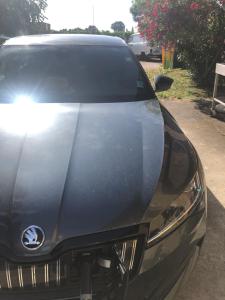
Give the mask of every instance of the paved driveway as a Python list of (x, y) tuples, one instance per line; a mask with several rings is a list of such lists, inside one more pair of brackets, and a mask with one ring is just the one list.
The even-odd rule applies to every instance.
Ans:
[(195, 146), (202, 160), (205, 171), (208, 190), (208, 225), (207, 234), (203, 249), (198, 263), (189, 280), (182, 288), (177, 296), (176, 300), (225, 300), (225, 122), (220, 121), (212, 118), (208, 115), (199, 110), (198, 105), (193, 102), (184, 100), (172, 101), (161, 101), (174, 116), (186, 134)]
[(141, 61), (141, 63), (143, 67), (146, 71), (150, 69), (150, 70), (153, 69), (158, 69), (161, 65), (161, 61), (159, 60), (155, 60), (151, 61)]

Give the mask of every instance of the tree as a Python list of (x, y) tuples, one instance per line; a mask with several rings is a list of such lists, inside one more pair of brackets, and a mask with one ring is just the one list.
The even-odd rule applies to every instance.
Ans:
[(114, 22), (111, 26), (111, 29), (115, 32), (125, 32), (125, 26), (123, 22), (119, 21), (116, 21), (118, 22)]
[(195, 80), (202, 85), (209, 86), (213, 83), (215, 64), (223, 59), (224, 51), (225, 23), (225, 15), (224, 11), (225, 5), (225, 0), (181, 0), (177, 1), (161, 0), (134, 0), (131, 10), (135, 19), (138, 20), (138, 25), (140, 33), (148, 40), (154, 43), (159, 43), (165, 46), (169, 44), (176, 44), (183, 62), (187, 65), (193, 75)]
[(52, 34), (59, 34), (57, 33), (64, 34), (87, 34), (87, 29), (82, 29), (78, 27), (77, 28), (71, 29), (61, 29), (60, 31), (54, 30), (51, 31)]
[(45, 17), (44, 12), (47, 6), (47, 0), (0, 0), (0, 33), (11, 36), (23, 34), (32, 33), (32, 28), (33, 28), (32, 24), (44, 21)]
[(130, 11), (133, 16), (134, 21), (137, 22), (138, 22), (138, 18), (142, 15), (142, 10), (145, 5), (146, 1), (147, 0), (133, 0), (132, 3), (132, 8), (131, 6)]
[(98, 34), (99, 32), (98, 28), (96, 26), (92, 25), (90, 25), (86, 30), (87, 33), (90, 34)]
[(93, 29), (93, 26), (89, 26), (88, 28), (84, 29), (79, 28), (69, 29), (63, 29), (59, 31), (52, 31), (52, 33), (57, 34), (57, 33), (72, 34), (92, 34), (103, 35), (114, 36), (119, 37), (123, 39), (127, 42), (128, 42), (130, 36), (134, 33), (133, 31), (117, 32), (113, 32), (104, 30), (100, 31), (95, 27)]

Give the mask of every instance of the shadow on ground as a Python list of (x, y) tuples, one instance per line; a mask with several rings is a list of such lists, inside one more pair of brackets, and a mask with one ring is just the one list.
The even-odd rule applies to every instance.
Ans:
[(141, 56), (140, 61), (147, 62), (162, 63), (162, 60), (161, 59), (156, 57), (157, 58), (151, 57), (142, 57)]
[[(198, 99), (193, 101), (195, 104), (195, 108), (198, 109), (203, 113), (209, 116), (212, 116), (211, 112), (212, 102), (211, 100), (202, 99)], [(223, 113), (217, 113), (217, 119), (221, 121), (225, 121), (225, 114)]]
[(181, 289), (177, 295), (176, 300), (225, 300), (225, 208), (221, 205), (219, 201), (209, 189), (208, 191), (208, 218), (207, 233), (206, 237), (199, 260), (193, 272), (188, 280)]

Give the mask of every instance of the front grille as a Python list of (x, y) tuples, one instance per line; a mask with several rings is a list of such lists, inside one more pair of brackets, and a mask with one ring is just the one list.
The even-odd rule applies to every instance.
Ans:
[(134, 269), (135, 260), (137, 252), (137, 244), (138, 240), (129, 240), (131, 241), (126, 241), (122, 243), (119, 243), (115, 245), (115, 249), (121, 264), (122, 264), (126, 272), (127, 271), (132, 272)]
[[(38, 291), (50, 289), (58, 289), (70, 287), (74, 290), (74, 296), (79, 296), (81, 283), (80, 276), (80, 272), (81, 258), (84, 253), (90, 255), (93, 261), (92, 268), (92, 273), (93, 295), (102, 295), (102, 297), (117, 285), (118, 285), (124, 272), (129, 272), (130, 276), (134, 276), (137, 271), (141, 257), (140, 246), (141, 240), (137, 239), (133, 239), (108, 245), (101, 246), (92, 250), (87, 249), (80, 251), (73, 250), (64, 254), (57, 259), (49, 262), (30, 264), (17, 264), (1, 259), (0, 262), (0, 288), (2, 292), (11, 291)], [(98, 264), (99, 258), (105, 258), (106, 256), (111, 262), (110, 267), (105, 268), (99, 265)], [(123, 271), (121, 276), (121, 265)], [(101, 297), (96, 299), (102, 299)]]
[(71, 253), (53, 262), (40, 264), (33, 264), (19, 265), (10, 263), (3, 260), (0, 263), (0, 288), (3, 290), (19, 289), (28, 288), (26, 289), (41, 287), (47, 288), (52, 287), (62, 286), (68, 277), (68, 264)]

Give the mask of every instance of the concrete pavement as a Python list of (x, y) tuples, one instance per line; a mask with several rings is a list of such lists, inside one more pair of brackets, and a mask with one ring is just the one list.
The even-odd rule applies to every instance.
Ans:
[(159, 60), (155, 60), (151, 61), (142, 61), (140, 62), (143, 67), (146, 71), (153, 69), (158, 69), (161, 65), (161, 61)]
[(173, 115), (177, 120), (179, 124), (196, 148), (202, 161), (205, 172), (208, 189), (208, 223), (207, 234), (200, 258), (197, 265), (188, 281), (181, 289), (175, 300), (225, 300), (225, 122), (220, 121), (212, 118), (199, 109), (199, 107), (196, 103), (186, 100), (166, 100), (162, 102), (165, 106)]

